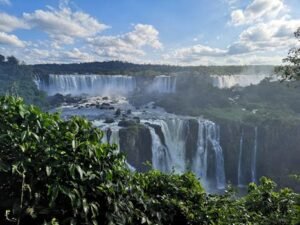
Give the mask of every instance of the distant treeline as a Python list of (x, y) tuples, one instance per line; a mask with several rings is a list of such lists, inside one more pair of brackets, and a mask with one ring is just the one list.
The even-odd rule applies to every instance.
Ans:
[(106, 62), (76, 63), (70, 64), (44, 64), (32, 65), (34, 72), (40, 75), (55, 74), (72, 74), (76, 73), (81, 74), (108, 74), (112, 75), (116, 74), (127, 75), (155, 75), (181, 73), (185, 72), (205, 75), (206, 74), (214, 74), (219, 75), (226, 74), (255, 73), (268, 73), (274, 70), (274, 66), (267, 65), (261, 66), (180, 66), (164, 65), (142, 64), (135, 64), (126, 62), (116, 61), (108, 61)]

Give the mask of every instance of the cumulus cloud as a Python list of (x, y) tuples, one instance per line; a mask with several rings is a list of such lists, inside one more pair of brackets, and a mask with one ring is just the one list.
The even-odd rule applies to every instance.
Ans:
[(108, 26), (99, 22), (98, 20), (83, 12), (73, 11), (67, 7), (56, 9), (50, 8), (47, 10), (37, 10), (32, 13), (24, 13), (23, 16), (26, 22), (27, 22), (33, 27), (35, 27), (47, 33), (54, 39), (62, 43), (68, 44), (72, 43), (74, 38), (85, 38), (93, 36), (104, 30), (108, 28)]
[(100, 36), (87, 39), (90, 44), (91, 48), (94, 48), (95, 53), (101, 56), (106, 57), (113, 59), (128, 59), (132, 57), (142, 56), (146, 53), (143, 51), (143, 47), (147, 46), (156, 49), (161, 49), (162, 45), (159, 39), (159, 33), (152, 25), (138, 24), (134, 26), (134, 30), (125, 34), (117, 36)]
[(23, 20), (16, 17), (3, 12), (0, 12), (0, 31), (9, 32), (10, 32), (16, 29), (28, 29), (29, 27)]
[[(300, 23), (300, 20), (294, 20), (278, 19), (276, 20), (272, 20), (268, 22), (264, 23), (259, 23), (255, 25), (251, 26), (243, 31), (239, 36), (238, 42), (233, 44), (229, 47), (231, 54), (237, 54), (244, 53), (252, 51), (274, 51), (282, 49), (288, 49), (297, 44), (296, 40), (293, 36), (293, 32), (297, 29)], [(242, 46), (238, 48), (237, 46)]]
[(25, 43), (18, 38), (17, 36), (10, 34), (8, 34), (4, 32), (0, 32), (0, 44), (5, 45), (7, 45), (15, 47), (25, 47)]
[[(177, 49), (168, 54), (163, 57), (167, 60), (175, 60), (177, 63), (192, 64), (207, 62), (215, 62), (227, 64), (233, 62), (239, 64), (243, 63), (254, 64), (274, 63), (278, 64), (281, 60), (287, 53), (288, 49), (299, 45), (299, 42), (294, 38), (293, 33), (299, 27), (300, 19), (291, 19), (283, 18), (279, 19), (275, 19), (265, 22), (261, 22), (250, 26), (241, 32), (237, 40), (225, 48), (213, 48), (209, 46), (201, 45), (196, 45)], [(259, 60), (263, 60), (260, 63)]]
[(207, 57), (205, 56), (212, 57), (217, 57), (224, 56), (226, 53), (226, 51), (221, 49), (211, 47), (202, 45), (198, 44), (200, 45), (194, 45), (194, 46), (182, 48), (178, 49), (173, 52), (171, 57), (174, 57), (176, 60), (185, 62), (186, 61), (193, 61), (198, 59), (201, 57)]
[(254, 0), (243, 10), (241, 9), (237, 9), (231, 12), (231, 24), (238, 26), (238, 25), (249, 24), (278, 16), (279, 14), (287, 9), (286, 5), (283, 2), (283, 0)]

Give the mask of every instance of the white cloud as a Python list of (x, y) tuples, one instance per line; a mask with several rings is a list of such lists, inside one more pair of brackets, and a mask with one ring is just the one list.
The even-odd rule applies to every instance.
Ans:
[(193, 45), (195, 46), (184, 48), (182, 48), (175, 51), (175, 57), (181, 59), (179, 58), (183, 58), (187, 57), (194, 58), (201, 56), (215, 56), (213, 57), (220, 56), (225, 56), (223, 55), (227, 52), (226, 51), (216, 48), (212, 48), (208, 46), (200, 45)]
[(174, 63), (178, 64), (189, 65), (197, 65), (195, 64), (207, 65), (211, 64), (212, 65), (217, 64), (222, 58), (226, 56), (227, 52), (227, 50), (216, 48), (212, 48), (212, 47), (199, 44), (191, 46), (177, 49), (176, 49), (168, 53), (163, 55), (163, 59), (166, 63), (170, 64), (174, 64)]
[(0, 12), (0, 31), (9, 32), (13, 31), (13, 30), (21, 28), (22, 29), (28, 29), (29, 27), (23, 20), (16, 17), (3, 12)]
[(17, 36), (10, 34), (8, 34), (4, 32), (0, 32), (0, 45), (7, 45), (15, 47), (25, 47), (25, 43), (18, 38)]
[(94, 48), (94, 52), (100, 56), (109, 58), (114, 59), (120, 59), (127, 60), (133, 58), (131, 57), (143, 56), (145, 53), (142, 48), (147, 46), (156, 49), (162, 49), (162, 45), (159, 39), (159, 33), (152, 25), (138, 24), (134, 26), (134, 30), (125, 34), (117, 36), (100, 36), (88, 39), (91, 48)]
[(239, 9), (232, 11), (231, 16), (231, 24), (238, 26), (238, 25), (249, 24), (261, 21), (263, 21), (266, 19), (274, 18), (280, 14), (280, 13), (285, 11), (287, 8), (283, 1), (284, 0), (253, 0), (244, 10), (240, 9)]
[(229, 52), (232, 54), (238, 54), (257, 51), (270, 51), (287, 50), (297, 44), (297, 42), (293, 35), (293, 33), (298, 27), (300, 23), (300, 20), (294, 20), (279, 19), (275, 20), (272, 20), (268, 22), (264, 23), (259, 23), (255, 25), (251, 26), (243, 31), (239, 36), (239, 40), (233, 44), (229, 48)]
[(261, 22), (251, 26), (242, 31), (237, 40), (231, 44), (226, 48), (215, 48), (205, 45), (196, 45), (177, 49), (167, 54), (163, 58), (169, 62), (173, 60), (177, 63), (181, 63), (189, 65), (201, 64), (205, 64), (209, 63), (214, 64), (232, 64), (232, 62), (236, 62), (238, 64), (273, 64), (271, 63), (279, 64), (290, 48), (300, 45), (300, 43), (294, 38), (293, 33), (299, 27), (300, 19), (292, 19), (283, 18), (279, 19), (274, 19), (267, 22)]
[(11, 4), (10, 0), (0, 0), (0, 4), (5, 5), (11, 5)]
[(23, 16), (26, 21), (33, 27), (35, 27), (47, 33), (53, 38), (62, 43), (68, 44), (73, 43), (73, 38), (84, 38), (91, 37), (108, 28), (108, 26), (99, 22), (98, 20), (83, 12), (73, 11), (69, 8), (65, 7), (63, 8), (55, 9), (51, 8), (48, 10), (37, 10), (32, 13), (24, 13)]

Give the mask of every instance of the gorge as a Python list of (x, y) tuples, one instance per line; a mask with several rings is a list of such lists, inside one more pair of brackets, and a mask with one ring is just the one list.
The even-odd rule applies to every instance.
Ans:
[[(228, 183), (244, 188), (249, 182), (257, 182), (261, 176), (268, 176), (272, 178), (281, 186), (287, 186), (295, 187), (294, 182), (287, 177), (291, 174), (296, 173), (300, 168), (296, 162), (299, 158), (298, 149), (299, 141), (296, 135), (300, 135), (300, 123), (296, 122), (292, 124), (280, 121), (263, 121), (263, 123), (247, 119), (235, 120), (235, 115), (230, 119), (212, 114), (200, 115), (189, 115), (188, 111), (184, 113), (178, 112), (172, 107), (181, 104), (181, 100), (171, 106), (163, 104), (164, 100), (175, 99), (179, 96), (185, 96), (188, 102), (188, 91), (180, 88), (188, 82), (191, 88), (199, 88), (199, 98), (208, 98), (200, 92), (209, 87), (211, 95), (229, 95), (227, 101), (236, 107), (232, 101), (238, 101), (246, 87), (250, 89), (260, 85), (269, 85), (269, 81), (264, 82), (263, 78), (267, 78), (272, 75), (233, 75), (216, 77), (215, 75), (205, 76), (191, 76), (179, 74), (149, 76), (72, 74), (68, 75), (62, 75), (36, 76), (35, 81), (39, 89), (46, 91), (50, 95), (60, 94), (83, 97), (78, 103), (64, 105), (58, 109), (52, 109), (61, 111), (63, 117), (78, 115), (84, 116), (91, 120), (93, 124), (105, 132), (102, 141), (117, 144), (120, 151), (125, 153), (129, 166), (138, 171), (146, 171), (151, 168), (146, 162), (150, 162), (153, 168), (168, 173), (182, 173), (188, 171), (194, 172), (206, 189), (211, 192), (218, 192), (224, 190)], [(246, 109), (241, 106), (240, 111), (255, 116), (258, 109)], [(293, 132), (293, 136), (285, 137), (288, 132)], [(220, 83), (215, 83), (217, 78)], [(112, 131), (108, 134), (108, 129)], [(240, 90), (241, 94), (237, 94)]]

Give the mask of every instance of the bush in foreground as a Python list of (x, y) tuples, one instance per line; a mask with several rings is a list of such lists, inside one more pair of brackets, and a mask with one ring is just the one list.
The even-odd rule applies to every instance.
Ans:
[(123, 155), (117, 152), (116, 147), (105, 144), (101, 144), (102, 132), (91, 125), (87, 120), (77, 117), (64, 121), (56, 114), (43, 113), (37, 107), (25, 105), (21, 99), (10, 97), (1, 97), (0, 104), (0, 224), (106, 224), (110, 225), (117, 224), (123, 225), (155, 224), (164, 225), (181, 224), (259, 224), (290, 225), (299, 223), (299, 196), (286, 188), (276, 192), (274, 183), (266, 178), (262, 178), (260, 187), (252, 183), (249, 187), (249, 193), (245, 197), (237, 198), (230, 191), (223, 195), (208, 195), (193, 174), (189, 173), (181, 175), (166, 175), (154, 170), (147, 173), (133, 173), (128, 170)]

